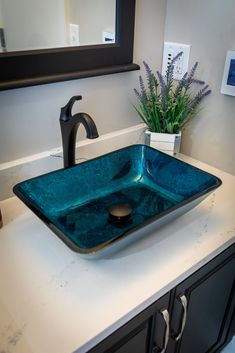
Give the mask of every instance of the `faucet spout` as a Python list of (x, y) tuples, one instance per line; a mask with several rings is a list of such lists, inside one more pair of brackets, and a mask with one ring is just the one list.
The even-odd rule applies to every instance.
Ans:
[(60, 121), (62, 140), (63, 149), (64, 167), (65, 168), (75, 165), (75, 159), (76, 139), (77, 131), (81, 123), (85, 127), (87, 138), (92, 139), (99, 137), (95, 123), (91, 117), (86, 113), (79, 113), (72, 115), (72, 107), (76, 100), (81, 100), (82, 96), (73, 96), (65, 106), (61, 108)]
[(86, 131), (87, 137), (87, 138), (92, 139), (98, 138), (99, 137), (96, 125), (95, 124), (93, 119), (86, 113), (79, 113), (74, 116), (74, 119), (77, 119), (77, 123), (79, 127), (79, 123), (80, 124), (84, 125)]

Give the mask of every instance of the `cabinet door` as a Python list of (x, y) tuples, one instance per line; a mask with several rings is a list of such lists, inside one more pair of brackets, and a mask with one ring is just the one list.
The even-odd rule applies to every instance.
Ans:
[[(234, 245), (214, 259), (186, 280), (176, 287), (171, 326), (173, 330), (175, 337), (179, 336), (183, 322), (183, 318), (186, 318), (186, 324), (181, 338), (176, 342), (172, 341), (168, 352), (181, 353), (207, 353), (218, 352), (223, 345), (229, 340), (229, 328), (231, 327), (235, 309), (235, 247)], [(187, 308), (181, 307), (186, 305), (187, 303)]]
[(147, 321), (142, 325), (140, 325), (137, 329), (133, 331), (128, 335), (124, 337), (109, 349), (104, 352), (107, 353), (128, 353), (132, 352), (139, 353), (147, 353), (148, 351), (148, 340), (149, 334), (148, 336), (149, 328), (149, 321)]
[(162, 320), (160, 310), (168, 308), (170, 294), (168, 293), (131, 320), (95, 347), (88, 352), (91, 353), (148, 353), (152, 352), (154, 347), (153, 340), (157, 341), (160, 345), (163, 344), (164, 339), (162, 337), (165, 333), (166, 328), (165, 325), (164, 320)]
[(89, 353), (129, 353), (133, 352), (138, 353), (148, 353), (149, 345), (149, 340), (151, 329), (152, 320), (150, 316), (150, 318), (146, 320), (138, 325), (134, 327), (132, 320), (116, 331), (96, 346), (89, 351)]

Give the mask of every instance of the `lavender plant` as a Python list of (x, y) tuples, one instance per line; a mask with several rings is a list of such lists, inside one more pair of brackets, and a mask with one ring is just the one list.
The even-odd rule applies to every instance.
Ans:
[[(194, 78), (195, 72), (198, 66), (198, 62), (195, 63), (190, 72), (185, 74), (181, 80), (176, 85), (173, 79), (175, 64), (178, 59), (183, 53), (179, 52), (172, 60), (167, 69), (166, 74), (163, 78), (162, 74), (158, 70), (155, 75), (147, 63), (143, 62), (145, 68), (147, 81), (145, 85), (142, 76), (139, 76), (139, 80), (140, 90), (134, 89), (134, 91), (139, 101), (139, 107), (135, 107), (138, 114), (151, 132), (168, 133), (174, 134), (179, 132), (198, 112), (199, 105), (204, 98), (212, 92), (205, 83), (206, 82)], [(194, 85), (199, 85), (203, 87), (195, 93), (191, 91)]]

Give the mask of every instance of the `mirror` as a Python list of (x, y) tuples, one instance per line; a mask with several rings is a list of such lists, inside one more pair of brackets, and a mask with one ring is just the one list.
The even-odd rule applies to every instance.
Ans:
[(115, 10), (116, 0), (95, 0), (96, 8), (94, 12), (94, 0), (0, 0), (0, 28), (1, 32), (0, 41), (0, 50), (3, 52), (65, 47), (83, 45), (107, 44), (115, 42)]
[[(20, 0), (24, 4), (38, 3), (42, 9), (50, 3), (54, 4), (54, 12), (60, 2), (64, 4), (64, 10), (67, 25), (63, 26), (63, 32), (69, 46), (65, 47), (65, 39), (59, 42), (45, 42), (45, 38), (49, 37), (49, 31), (52, 27), (52, 19), (47, 21), (51, 25), (45, 26), (45, 22), (47, 12), (41, 14), (41, 21), (37, 26), (47, 28), (43, 35), (34, 35), (28, 47), (19, 37), (27, 37), (18, 31), (17, 30), (18, 41), (22, 44), (16, 43), (10, 46), (10, 32), (7, 33), (5, 10), (4, 4), (11, 4), (11, 10), (17, 13), (13, 4), (20, 2), (16, 0), (0, 0), (2, 12), (1, 21), (4, 31), (2, 31), (1, 42), (5, 51), (0, 53), (0, 90), (74, 79), (101, 75), (134, 70), (138, 70), (139, 66), (133, 63), (133, 44), (134, 34), (135, 0), (42, 0)], [(89, 16), (90, 20), (86, 19), (89, 29), (91, 26), (91, 22), (100, 17), (98, 10), (102, 2), (111, 3), (109, 21), (104, 24), (103, 19), (101, 29), (92, 32), (99, 33), (99, 39), (95, 39), (94, 37), (83, 40), (80, 32), (80, 24), (82, 32), (82, 23), (74, 20), (75, 10), (70, 13), (69, 6), (74, 3), (76, 4), (80, 3), (84, 5), (93, 4), (93, 7), (89, 7)], [(68, 24), (75, 25), (71, 30), (65, 30)], [(24, 31), (28, 32), (29, 24)], [(21, 20), (21, 29), (24, 21)], [(53, 19), (58, 18), (54, 14)], [(32, 34), (31, 30), (27, 38)], [(89, 33), (86, 29), (84, 33)], [(5, 40), (5, 50), (4, 47), (4, 38)], [(30, 22), (36, 22), (34, 19)], [(14, 33), (12, 37), (17, 36)], [(60, 40), (63, 36), (60, 34)], [(74, 34), (75, 38), (71, 38)], [(79, 25), (77, 32), (77, 25)]]

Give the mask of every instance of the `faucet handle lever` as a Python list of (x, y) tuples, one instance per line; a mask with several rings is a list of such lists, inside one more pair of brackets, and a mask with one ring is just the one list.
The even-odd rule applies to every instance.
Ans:
[(66, 105), (62, 107), (61, 108), (60, 120), (64, 121), (68, 121), (72, 115), (72, 108), (75, 102), (75, 101), (83, 99), (81, 95), (77, 95), (70, 98), (70, 99)]

